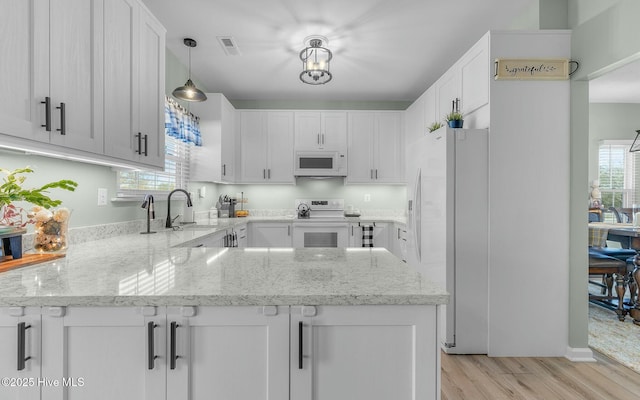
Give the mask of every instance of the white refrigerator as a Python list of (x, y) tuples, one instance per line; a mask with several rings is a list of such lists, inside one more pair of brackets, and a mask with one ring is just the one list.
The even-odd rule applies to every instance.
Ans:
[(441, 335), (442, 347), (449, 354), (486, 354), (488, 349), (488, 131), (484, 129), (453, 129), (444, 127), (427, 134), (418, 141), (409, 145), (407, 165), (408, 189), (407, 262), (415, 267), (428, 279), (443, 285), (450, 294), (450, 301), (441, 314), (443, 319)]

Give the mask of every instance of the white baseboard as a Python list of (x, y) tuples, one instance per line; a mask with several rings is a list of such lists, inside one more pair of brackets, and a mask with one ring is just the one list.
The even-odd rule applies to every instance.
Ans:
[(567, 347), (567, 350), (565, 354), (565, 358), (566, 358), (573, 362), (597, 362), (593, 356), (593, 351), (589, 348), (577, 348)]

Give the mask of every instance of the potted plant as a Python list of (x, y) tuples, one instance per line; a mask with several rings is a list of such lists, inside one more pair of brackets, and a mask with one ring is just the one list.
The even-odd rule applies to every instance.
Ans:
[[(57, 251), (66, 248), (66, 233), (68, 229), (69, 210), (62, 208), (55, 210), (49, 210), (58, 206), (63, 202), (50, 198), (47, 194), (49, 189), (58, 189), (74, 191), (77, 186), (76, 182), (69, 180), (60, 180), (46, 184), (38, 188), (30, 189), (22, 188), (26, 178), (23, 174), (35, 172), (30, 168), (26, 167), (10, 171), (0, 167), (0, 173), (6, 174), (0, 185), (0, 224), (8, 228), (23, 228), (29, 223), (36, 223), (34, 245), (38, 251)], [(28, 202), (34, 205), (32, 212), (28, 214), (27, 222), (22, 219), (24, 210), (13, 203), (20, 201)]]
[(459, 112), (453, 111), (451, 112), (445, 116), (445, 120), (450, 128), (462, 128), (463, 126), (463, 117), (461, 113)]
[(430, 133), (439, 129), (443, 126), (443, 124), (439, 122), (433, 122), (428, 128)]

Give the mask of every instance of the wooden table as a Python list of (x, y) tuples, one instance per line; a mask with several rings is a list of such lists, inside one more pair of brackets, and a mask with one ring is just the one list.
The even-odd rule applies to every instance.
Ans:
[[(595, 246), (606, 247), (606, 241), (614, 241), (620, 243), (622, 248), (627, 248), (636, 250), (640, 250), (640, 227), (635, 227), (631, 224), (614, 224), (595, 222), (589, 224), (589, 246)], [(629, 278), (629, 286), (631, 297), (629, 312), (636, 325), (640, 325), (640, 302), (639, 298), (640, 292), (640, 256), (636, 256), (634, 263), (635, 267)]]

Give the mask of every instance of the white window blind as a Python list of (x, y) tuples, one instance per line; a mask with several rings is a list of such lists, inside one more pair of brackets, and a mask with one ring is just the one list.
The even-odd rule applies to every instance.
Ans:
[(628, 151), (633, 141), (601, 141), (599, 148), (599, 162), (598, 160), (600, 190), (602, 194), (602, 203), (605, 208), (612, 207), (631, 207), (640, 202), (640, 152), (631, 153)]
[(165, 166), (164, 171), (160, 172), (152, 171), (120, 171), (118, 174), (119, 197), (136, 196), (150, 192), (163, 193), (167, 193), (176, 188), (186, 188), (189, 181), (189, 165), (191, 145), (182, 141), (166, 135), (165, 140)]

